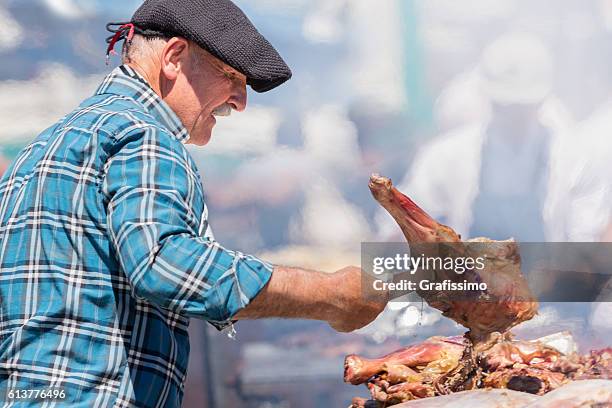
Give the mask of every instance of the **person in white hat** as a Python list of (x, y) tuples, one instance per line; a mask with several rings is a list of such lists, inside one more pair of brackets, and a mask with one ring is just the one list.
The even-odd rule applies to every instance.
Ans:
[[(551, 153), (554, 140), (564, 129), (563, 113), (551, 96), (553, 73), (553, 59), (546, 46), (538, 37), (527, 33), (513, 32), (501, 36), (484, 49), (476, 70), (481, 91), (490, 104), (481, 117), (437, 137), (420, 150), (405, 178), (400, 184), (400, 189), (407, 192), (436, 218), (467, 237), (486, 236), (496, 239), (515, 238), (521, 241), (544, 242), (547, 234), (545, 211), (550, 173)], [(391, 239), (392, 223), (384, 220), (380, 232), (380, 238)]]

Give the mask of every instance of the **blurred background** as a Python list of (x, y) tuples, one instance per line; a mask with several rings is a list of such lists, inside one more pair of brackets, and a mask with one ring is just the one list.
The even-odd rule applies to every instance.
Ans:
[[(272, 262), (332, 271), (349, 264), (360, 264), (360, 242), (403, 240), (399, 230), (369, 195), (367, 180), (372, 171), (387, 175), (427, 211), (465, 236), (512, 237), (524, 242), (612, 241), (611, 193), (612, 175), (612, 0), (379, 0), (236, 0), (263, 34), (277, 47), (294, 71), (293, 79), (273, 92), (261, 95), (250, 92), (248, 110), (220, 120), (207, 147), (190, 149), (202, 173), (215, 237), (227, 247), (258, 255)], [(352, 352), (375, 356), (430, 336), (462, 333), (462, 329), (420, 302), (394, 302), (377, 322), (355, 334), (341, 336), (319, 322), (269, 320), (238, 323), (236, 341), (199, 321), (192, 320), (190, 370), (185, 390), (184, 407), (282, 407), (347, 406), (352, 396), (366, 396), (366, 390), (341, 383), (343, 356)], [(119, 60), (115, 57), (105, 66), (105, 23), (129, 20), (140, 0), (0, 0), (0, 175), (22, 147), (86, 98)], [(612, 334), (611, 303), (542, 304), (539, 316), (516, 329), (516, 334), (530, 338), (571, 329), (582, 351), (605, 344)]]

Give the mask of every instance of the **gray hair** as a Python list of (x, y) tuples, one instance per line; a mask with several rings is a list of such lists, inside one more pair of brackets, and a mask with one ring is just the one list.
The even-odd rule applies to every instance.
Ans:
[(132, 39), (131, 43), (128, 44), (127, 40), (124, 42), (122, 50), (122, 61), (124, 64), (144, 58), (146, 56), (159, 51), (165, 46), (168, 39), (160, 36), (150, 37), (136, 34)]
[[(135, 34), (130, 44), (126, 41), (124, 42), (122, 50), (122, 61), (124, 64), (142, 59), (150, 55), (161, 51), (168, 41), (168, 38), (160, 36), (146, 36)], [(190, 41), (191, 46), (190, 51), (190, 55), (194, 63), (198, 66), (203, 63), (207, 62), (210, 57), (209, 53), (202, 49), (194, 43)]]

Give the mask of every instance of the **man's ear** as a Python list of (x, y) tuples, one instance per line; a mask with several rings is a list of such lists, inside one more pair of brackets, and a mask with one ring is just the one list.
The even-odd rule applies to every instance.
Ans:
[(170, 81), (174, 81), (177, 79), (179, 72), (183, 69), (189, 55), (189, 44), (186, 39), (179, 37), (173, 37), (166, 44), (162, 52), (161, 70), (165, 78)]

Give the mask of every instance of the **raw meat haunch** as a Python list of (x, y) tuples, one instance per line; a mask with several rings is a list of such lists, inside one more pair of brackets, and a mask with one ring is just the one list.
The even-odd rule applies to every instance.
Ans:
[(396, 189), (389, 178), (373, 175), (370, 180), (369, 187), (374, 197), (396, 220), (411, 247), (421, 244), (440, 244), (441, 251), (446, 242), (452, 254), (475, 258), (482, 257), (486, 259), (484, 269), (478, 270), (474, 268), (460, 276), (453, 271), (448, 271), (446, 276), (437, 276), (440, 281), (447, 278), (453, 280), (459, 279), (487, 284), (487, 290), (470, 299), (460, 298), (455, 291), (418, 291), (419, 295), (423, 297), (429, 305), (442, 311), (444, 315), (468, 328), (470, 338), (476, 343), (484, 342), (489, 334), (495, 332), (504, 333), (515, 325), (532, 318), (536, 313), (538, 304), (528, 287), (520, 268), (520, 257), (517, 244), (514, 240), (496, 241), (485, 238), (478, 238), (462, 242), (460, 236), (451, 228), (437, 222), (405, 195)]

